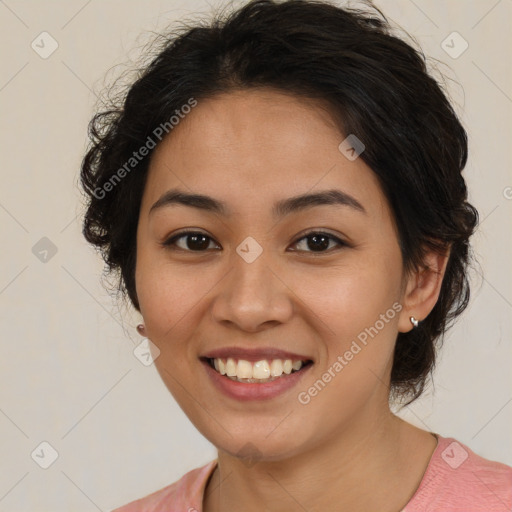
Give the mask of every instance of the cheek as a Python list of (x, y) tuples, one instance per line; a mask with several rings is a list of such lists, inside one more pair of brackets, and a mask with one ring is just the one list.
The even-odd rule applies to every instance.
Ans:
[[(311, 298), (311, 304), (321, 319), (317, 324), (317, 329), (322, 328), (321, 341), (325, 348), (316, 372), (309, 383), (298, 390), (303, 393), (298, 397), (301, 404), (307, 403), (306, 410), (312, 415), (324, 418), (325, 425), (317, 425), (318, 429), (328, 428), (332, 421), (339, 423), (347, 422), (366, 404), (377, 394), (385, 398), (388, 394), (385, 384), (388, 380), (387, 374), (391, 367), (397, 330), (398, 312), (400, 305), (396, 299), (400, 297), (393, 292), (394, 288), (386, 283), (377, 284), (371, 274), (358, 274), (354, 272), (342, 279), (332, 280), (328, 285), (317, 282), (315, 295), (316, 299)], [(337, 410), (335, 418), (325, 422), (325, 410)]]
[(201, 272), (199, 276), (197, 268), (173, 265), (164, 261), (159, 262), (156, 254), (149, 255), (141, 254), (136, 273), (137, 291), (148, 338), (159, 348), (159, 354), (155, 361), (155, 366), (167, 387), (187, 415), (195, 418), (199, 414), (189, 396), (201, 396), (201, 389), (197, 387), (195, 375), (200, 364), (194, 351), (198, 349), (193, 342), (200, 320), (206, 313), (205, 308), (206, 302), (201, 300), (216, 281), (208, 272)]
[[(319, 276), (305, 275), (300, 281), (301, 290), (299, 294), (321, 320), (316, 326), (316, 330), (320, 329), (325, 349), (320, 366), (326, 381), (334, 383), (325, 387), (330, 389), (317, 403), (326, 405), (329, 399), (342, 400), (348, 411), (364, 400), (381, 382), (386, 380), (386, 374), (391, 363), (397, 332), (401, 275), (400, 258), (368, 257), (361, 254), (349, 265), (334, 269), (330, 275)], [(325, 375), (328, 370), (331, 374)]]
[(362, 255), (355, 255), (351, 263), (315, 272), (304, 272), (297, 277), (294, 289), (303, 301), (307, 303), (324, 324), (325, 332), (341, 339), (347, 339), (347, 336), (354, 336), (377, 321), (380, 315), (386, 312), (400, 296), (400, 271), (395, 260), (394, 265), (369, 259)]
[(141, 310), (146, 326), (146, 330), (158, 341), (173, 329), (181, 329), (191, 324), (190, 320), (184, 321), (189, 315), (194, 316), (201, 308), (201, 299), (213, 285), (215, 280), (211, 273), (203, 271), (199, 272), (198, 267), (173, 265), (168, 262), (159, 262), (155, 257), (147, 259), (143, 256), (139, 261), (136, 274), (137, 290)]

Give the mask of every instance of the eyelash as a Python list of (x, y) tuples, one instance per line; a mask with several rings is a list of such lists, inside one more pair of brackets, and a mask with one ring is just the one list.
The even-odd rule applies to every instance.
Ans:
[[(194, 251), (189, 249), (185, 249), (173, 247), (176, 241), (189, 235), (202, 235), (211, 240), (209, 241), (214, 241), (214, 239), (208, 235), (199, 231), (187, 230), (179, 233), (164, 241), (161, 245), (170, 250), (174, 250), (192, 253), (197, 253), (206, 252), (208, 249), (200, 251)], [(297, 245), (301, 241), (315, 235), (319, 235), (327, 237), (331, 240), (335, 241), (339, 246), (339, 248), (348, 247), (349, 244), (328, 232), (313, 230), (303, 235), (294, 242), (293, 245)], [(332, 252), (332, 248), (324, 251), (294, 251), (297, 252), (307, 252), (318, 255)]]

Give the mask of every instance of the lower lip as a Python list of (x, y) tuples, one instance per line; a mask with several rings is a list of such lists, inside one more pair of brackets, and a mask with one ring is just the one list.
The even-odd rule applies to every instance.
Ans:
[(201, 360), (206, 369), (208, 375), (218, 389), (228, 396), (235, 399), (247, 401), (252, 400), (262, 400), (274, 398), (288, 390), (297, 384), (309, 370), (313, 365), (309, 364), (301, 370), (278, 378), (270, 382), (262, 383), (245, 383), (232, 380), (213, 369), (207, 361)]

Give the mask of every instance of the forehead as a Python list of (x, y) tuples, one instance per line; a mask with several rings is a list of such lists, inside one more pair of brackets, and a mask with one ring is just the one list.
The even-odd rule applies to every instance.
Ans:
[[(340, 139), (341, 135), (328, 111), (328, 107), (319, 101), (297, 97), (270, 89), (251, 89), (220, 94), (210, 98), (199, 100), (197, 105), (172, 131), (156, 150), (157, 154), (164, 152), (166, 147), (190, 149), (190, 143), (197, 149), (208, 153), (217, 160), (232, 158), (238, 155), (243, 158), (244, 152), (258, 153), (262, 161), (271, 152), (272, 156), (278, 154), (289, 159), (295, 153), (295, 158), (306, 157), (308, 161), (318, 160), (318, 152)], [(329, 139), (324, 138), (329, 133)]]
[(157, 147), (152, 155), (145, 195), (155, 201), (164, 191), (175, 187), (186, 188), (193, 192), (210, 195), (235, 206), (235, 210), (244, 207), (269, 208), (276, 200), (318, 189), (338, 188), (355, 197), (370, 210), (386, 208), (385, 200), (375, 175), (361, 158), (351, 161), (339, 149), (340, 143), (345, 139), (325, 103), (294, 96), (272, 90), (264, 89), (233, 92), (198, 101), (197, 106), (179, 122)]

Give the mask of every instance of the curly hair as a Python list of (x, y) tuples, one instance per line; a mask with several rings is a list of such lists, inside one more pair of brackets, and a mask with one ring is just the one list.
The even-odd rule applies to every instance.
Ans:
[(467, 306), (470, 295), (468, 268), (472, 258), (469, 240), (478, 222), (478, 212), (467, 200), (467, 188), (461, 173), (467, 161), (467, 135), (442, 88), (429, 72), (424, 54), (392, 33), (390, 23), (382, 13), (370, 3), (369, 10), (341, 8), (321, 0), (255, 0), (224, 16), (165, 34), (161, 45), (115, 105), (95, 114), (89, 125), (90, 144), (81, 164), (81, 181), (87, 200), (83, 229), (84, 238), (99, 249), (110, 272), (118, 277), (117, 289), (128, 296), (135, 308), (139, 309), (135, 285), (136, 233), (140, 206), (152, 148), (128, 170), (125, 164), (150, 140), (155, 136), (156, 127), (169, 125), (169, 119), (185, 105), (231, 91), (270, 87), (293, 95), (324, 100), (343, 133), (356, 135), (367, 147), (360, 156), (376, 175), (394, 214), (404, 269), (421, 269), (426, 250), (451, 250), (438, 300), (430, 314), (418, 327), (397, 337), (391, 374), (390, 396), (409, 399), (408, 404), (420, 396), (435, 365), (437, 351), (448, 328)]

